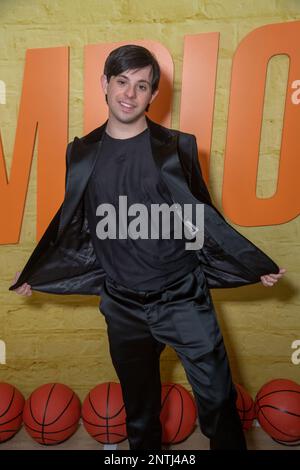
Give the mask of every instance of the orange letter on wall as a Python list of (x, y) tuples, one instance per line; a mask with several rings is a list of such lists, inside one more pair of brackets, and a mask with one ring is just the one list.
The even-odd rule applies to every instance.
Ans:
[(19, 240), (33, 154), (37, 128), (38, 132), (37, 192), (37, 239), (39, 239), (62, 201), (64, 192), (65, 152), (68, 135), (68, 47), (60, 47), (59, 48), (33, 49), (27, 51), (19, 113), (10, 178), (7, 177), (5, 161), (0, 137), (0, 216), (1, 223), (0, 238), (0, 244), (17, 243)]
[(180, 115), (180, 130), (196, 135), (199, 153), (199, 158), (204, 179), (208, 184), (209, 176), (209, 166), (211, 147), (213, 119), (218, 53), (219, 33), (202, 33), (204, 34), (193, 35), (185, 37), (182, 79), (181, 104)]
[[(242, 42), (238, 48), (233, 61), (231, 88), (223, 188), (223, 203), (224, 211), (236, 225), (253, 226), (282, 224), (296, 217), (300, 211), (299, 185), (300, 163), (300, 141), (299, 137), (300, 105), (292, 101), (293, 90), (292, 86), (295, 81), (300, 78), (300, 57), (299, 53), (300, 33), (300, 21), (277, 24), (272, 24), (261, 27), (250, 33)], [(271, 57), (278, 54), (288, 54), (290, 62), (283, 128), (277, 188), (275, 195), (266, 199), (256, 197), (256, 185), (263, 111), (265, 86), (268, 62)]]

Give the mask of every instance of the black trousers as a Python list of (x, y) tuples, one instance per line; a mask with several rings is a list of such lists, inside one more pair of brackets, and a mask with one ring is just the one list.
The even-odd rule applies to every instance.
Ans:
[(100, 308), (106, 319), (111, 358), (122, 388), (123, 396), (127, 417), (127, 430), (130, 449), (161, 449), (161, 425), (160, 420), (161, 398), (160, 355), (166, 344), (175, 350), (184, 368), (188, 380), (191, 385), (196, 402), (201, 430), (210, 440), (210, 449), (247, 449), (241, 423), (235, 406), (236, 394), (222, 337), (204, 274), (200, 267), (160, 291), (145, 292), (135, 291), (119, 285), (108, 277), (105, 282), (101, 295)]

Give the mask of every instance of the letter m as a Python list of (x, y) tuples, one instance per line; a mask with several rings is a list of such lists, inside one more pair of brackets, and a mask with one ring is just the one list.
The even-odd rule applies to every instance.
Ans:
[[(14, 146), (9, 178), (7, 174), (3, 145), (0, 133), (0, 244), (18, 243), (20, 236), (32, 162), (37, 134), (38, 135), (37, 156), (37, 225), (36, 235), (38, 240), (62, 201), (64, 190), (65, 156), (65, 149), (68, 137), (68, 72), (69, 56), (67, 47), (56, 47), (58, 48), (29, 49), (26, 54), (22, 91)], [(9, 82), (7, 88), (9, 97)]]

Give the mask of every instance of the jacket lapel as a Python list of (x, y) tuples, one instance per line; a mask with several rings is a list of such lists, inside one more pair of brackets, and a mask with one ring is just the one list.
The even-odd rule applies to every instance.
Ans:
[(56, 242), (70, 221), (74, 212), (80, 201), (96, 162), (101, 152), (102, 140), (103, 133), (106, 124), (99, 129), (101, 138), (97, 142), (87, 143), (82, 139), (75, 137), (72, 147), (70, 159), (70, 163), (67, 178), (65, 198), (62, 209)]
[(192, 220), (184, 219), (187, 228), (196, 227), (196, 215), (195, 204), (200, 204), (201, 202), (193, 196), (184, 175), (178, 152), (178, 133), (168, 133), (159, 129), (156, 124), (151, 121), (148, 121), (150, 130), (152, 152), (154, 160), (161, 173), (163, 179), (169, 192), (171, 199), (177, 208), (177, 212), (180, 218), (181, 216), (181, 212), (180, 208), (185, 204), (190, 204), (192, 208), (190, 215)]

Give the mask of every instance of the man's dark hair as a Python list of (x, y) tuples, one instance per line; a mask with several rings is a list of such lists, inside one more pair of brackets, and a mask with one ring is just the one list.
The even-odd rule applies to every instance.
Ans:
[(151, 65), (152, 69), (152, 78), (151, 82), (152, 90), (152, 95), (158, 88), (160, 77), (160, 67), (154, 55), (147, 49), (141, 46), (135, 45), (125, 45), (117, 48), (112, 51), (107, 58), (104, 67), (104, 73), (109, 81), (112, 76), (116, 76), (128, 70), (133, 70), (142, 68)]

